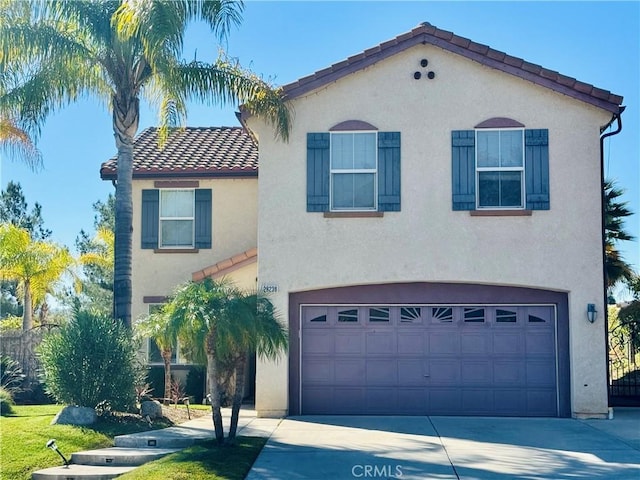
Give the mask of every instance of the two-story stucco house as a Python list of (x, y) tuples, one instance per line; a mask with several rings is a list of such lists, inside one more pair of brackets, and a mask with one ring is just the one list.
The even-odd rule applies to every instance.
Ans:
[[(289, 325), (290, 351), (280, 362), (257, 362), (256, 409), (260, 415), (305, 414), (420, 414), (519, 416), (599, 416), (607, 414), (606, 363), (601, 208), (600, 132), (620, 116), (622, 97), (426, 24), (283, 87), (295, 115), (289, 143), (275, 141), (271, 126), (247, 114), (241, 121), (259, 140), (260, 177), (258, 185), (258, 278)], [(588, 305), (598, 311), (594, 322), (588, 321)]]
[[(252, 115), (241, 115), (243, 129), (187, 129), (158, 152), (154, 130), (146, 131), (136, 140), (134, 182), (133, 316), (143, 315), (184, 280), (228, 275), (247, 288), (257, 285), (268, 292), (289, 328), (290, 352), (278, 362), (257, 361), (256, 406), (259, 415), (310, 414), (403, 414), (521, 416), (604, 416), (607, 408), (601, 190), (601, 132), (622, 114), (622, 97), (423, 23), (413, 30), (283, 87), (295, 117), (289, 143), (276, 140), (271, 126)], [(113, 161), (101, 170), (104, 179), (115, 178)], [(259, 140), (260, 176), (257, 180), (258, 153), (250, 138)], [(588, 318), (589, 305), (597, 311)]]

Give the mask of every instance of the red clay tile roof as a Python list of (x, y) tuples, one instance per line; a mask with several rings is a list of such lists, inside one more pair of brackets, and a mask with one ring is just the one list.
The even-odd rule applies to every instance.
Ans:
[(207, 278), (211, 278), (215, 279), (220, 278), (244, 266), (256, 262), (258, 253), (257, 248), (253, 248), (246, 251), (198, 271), (192, 273), (192, 280), (197, 282)]
[[(254, 176), (258, 176), (258, 150), (247, 133), (241, 127), (188, 127), (183, 131), (174, 132), (162, 150), (158, 146), (157, 128), (148, 128), (141, 132), (134, 141), (134, 153), (133, 178), (182, 177)], [(116, 179), (117, 170), (115, 157), (102, 164), (100, 175), (103, 180)]]
[(408, 32), (308, 76), (300, 79), (283, 87), (286, 97), (292, 99), (336, 80), (342, 77), (376, 63), (381, 60), (419, 44), (430, 44), (463, 56), (489, 67), (508, 73), (601, 108), (613, 113), (619, 113), (623, 97), (566, 76), (538, 65), (533, 64), (444, 30), (439, 29), (425, 22)]

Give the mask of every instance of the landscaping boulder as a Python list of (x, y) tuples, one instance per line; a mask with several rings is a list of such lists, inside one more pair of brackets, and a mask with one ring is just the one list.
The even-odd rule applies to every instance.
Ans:
[(155, 401), (142, 401), (140, 409), (140, 414), (144, 419), (147, 415), (152, 420), (157, 418), (161, 418), (163, 415), (162, 410), (162, 406), (160, 402), (153, 400)]
[(50, 424), (91, 425), (97, 421), (97, 416), (94, 408), (74, 406), (65, 406), (54, 418)]

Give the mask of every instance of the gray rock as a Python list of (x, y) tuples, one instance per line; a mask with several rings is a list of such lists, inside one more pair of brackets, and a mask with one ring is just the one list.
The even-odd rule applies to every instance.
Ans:
[(152, 420), (157, 418), (161, 418), (163, 415), (162, 410), (162, 406), (159, 402), (154, 400), (155, 401), (142, 401), (140, 409), (140, 414), (144, 419), (147, 415)]
[(51, 422), (51, 424), (87, 425), (93, 425), (97, 420), (97, 416), (94, 408), (75, 406), (65, 406), (54, 418)]

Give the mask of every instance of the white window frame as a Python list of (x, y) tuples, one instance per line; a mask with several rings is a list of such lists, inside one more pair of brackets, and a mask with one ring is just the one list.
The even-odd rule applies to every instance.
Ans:
[[(329, 189), (329, 203), (330, 211), (335, 212), (354, 212), (377, 211), (378, 207), (378, 171), (379, 167), (378, 160), (378, 131), (372, 130), (362, 130), (348, 131), (342, 131), (330, 132), (330, 173), (329, 178), (330, 182)], [(360, 134), (371, 134), (375, 134), (375, 168), (371, 169), (334, 169), (333, 165), (332, 150), (331, 146), (333, 141), (334, 135), (340, 135), (349, 134), (353, 135)], [(333, 203), (333, 182), (334, 174), (373, 174), (374, 178), (374, 188), (373, 192), (374, 198), (373, 207), (369, 208), (334, 208)]]
[[(159, 189), (159, 215), (158, 230), (159, 228), (158, 237), (158, 248), (163, 249), (192, 249), (195, 245), (195, 189), (191, 188), (176, 188), (172, 189)], [(177, 191), (186, 192), (191, 192), (192, 208), (193, 215), (189, 217), (162, 217), (162, 197), (164, 193), (173, 192), (179, 192)], [(162, 235), (162, 225), (164, 220), (170, 221), (171, 220), (192, 220), (191, 239), (191, 245), (164, 245)]]
[[(524, 128), (516, 127), (518, 128), (502, 128), (480, 129), (475, 129), (475, 147), (474, 151), (475, 159), (476, 205), (476, 209), (481, 210), (524, 210), (526, 207), (526, 197), (525, 150), (525, 133)], [(503, 132), (505, 131), (520, 131), (522, 134), (522, 165), (518, 167), (503, 167), (499, 166), (495, 167), (478, 167), (478, 133), (483, 132)], [(521, 172), (521, 189), (520, 194), (521, 206), (480, 206), (480, 172)]]

